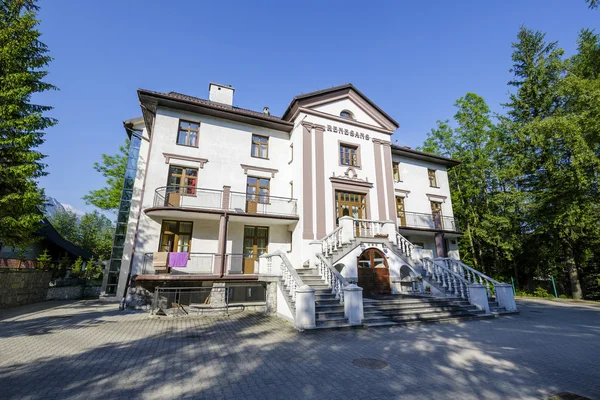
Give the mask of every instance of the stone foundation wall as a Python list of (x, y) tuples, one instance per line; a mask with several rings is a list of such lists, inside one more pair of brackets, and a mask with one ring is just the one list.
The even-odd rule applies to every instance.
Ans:
[(80, 299), (83, 297), (84, 289), (84, 285), (75, 285), (77, 286), (72, 286), (50, 287), (47, 293), (46, 300), (69, 300)]
[(31, 269), (32, 270), (24, 270), (14, 271), (0, 270), (0, 308), (5, 308), (28, 304), (45, 300), (47, 295), (52, 274), (51, 272)]

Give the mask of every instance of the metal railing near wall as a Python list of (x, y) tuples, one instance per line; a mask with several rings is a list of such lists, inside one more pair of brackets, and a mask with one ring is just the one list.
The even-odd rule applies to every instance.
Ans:
[(409, 227), (441, 230), (450, 231), (458, 231), (458, 226), (454, 217), (422, 213), (409, 212), (405, 212), (403, 218), (398, 218), (398, 227)]
[(298, 215), (297, 208), (297, 199), (265, 195), (251, 194), (239, 192), (231, 192), (230, 197), (229, 207), (231, 211), (258, 214), (263, 214), (289, 216), (294, 216)]
[(193, 186), (164, 186), (156, 189), (154, 199), (154, 207), (194, 208), (219, 210), (222, 209), (222, 203), (223, 191), (219, 190), (202, 188), (197, 188)]
[[(213, 210), (224, 210), (223, 196), (227, 195), (223, 190), (199, 188), (192, 186), (164, 186), (156, 189), (154, 196), (153, 207), (160, 207), (187, 208)], [(226, 211), (241, 213), (287, 216), (298, 216), (297, 199), (267, 195), (250, 194), (241, 192), (229, 192), (228, 207)]]
[[(148, 275), (164, 273), (174, 275), (215, 275), (216, 269), (220, 268), (221, 262), (223, 255), (216, 253), (209, 253), (193, 252), (189, 254), (187, 266), (183, 267), (168, 267), (170, 271), (162, 269), (159, 270), (154, 268), (154, 253), (144, 253), (143, 258), (142, 275)], [(227, 253), (225, 256), (225, 270), (227, 274), (243, 274), (244, 255), (240, 253)]]
[(244, 308), (245, 305), (261, 305), (265, 303), (266, 299), (266, 288), (264, 284), (260, 283), (255, 283), (251, 284), (234, 284), (222, 286), (202, 287), (156, 287), (154, 293), (151, 308), (152, 314), (156, 313), (160, 308), (163, 312), (172, 311), (177, 314), (184, 315), (209, 311), (224, 311), (228, 313), (231, 307), (240, 307)]

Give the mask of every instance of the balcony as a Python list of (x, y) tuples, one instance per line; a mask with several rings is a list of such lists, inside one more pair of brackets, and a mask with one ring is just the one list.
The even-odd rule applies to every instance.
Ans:
[(224, 270), (226, 275), (255, 275), (254, 268), (248, 268), (248, 264), (244, 269), (244, 258), (243, 254), (229, 253), (226, 254), (190, 252), (186, 267), (170, 267), (164, 263), (160, 263), (154, 260), (154, 253), (144, 253), (141, 275), (158, 275), (170, 279), (179, 277), (183, 278), (187, 276), (192, 277), (213, 277), (220, 274), (221, 262), (224, 256), (225, 260), (225, 268)]
[(241, 214), (253, 214), (298, 218), (296, 199), (266, 195), (250, 194), (240, 192), (181, 186), (165, 186), (156, 189), (154, 197), (153, 208), (189, 209), (227, 212)]
[(398, 226), (401, 227), (426, 229), (458, 232), (458, 226), (454, 217), (448, 217), (437, 214), (433, 214), (409, 212), (405, 212), (403, 217), (398, 217)]

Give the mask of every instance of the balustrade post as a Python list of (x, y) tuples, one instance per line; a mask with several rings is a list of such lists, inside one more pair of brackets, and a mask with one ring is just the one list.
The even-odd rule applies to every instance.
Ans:
[(387, 234), (388, 236), (388, 241), (392, 243), (392, 244), (396, 244), (396, 224), (392, 221), (384, 221), (383, 224), (382, 230), (382, 234)]
[(349, 216), (344, 216), (339, 219), (339, 224), (342, 229), (342, 243), (345, 244), (349, 243), (355, 239), (355, 234), (354, 219)]
[(310, 255), (309, 262), (309, 267), (312, 268), (317, 268), (318, 265), (317, 254), (322, 254), (322, 242), (320, 241), (311, 241), (309, 244), (309, 251)]
[(344, 297), (344, 310), (345, 316), (348, 320), (351, 325), (360, 325), (364, 319), (363, 300), (363, 289), (353, 284), (349, 284), (342, 289), (344, 293), (343, 295)]
[(296, 295), (295, 308), (296, 315), (295, 318), (296, 327), (299, 329), (314, 329), (316, 326), (315, 301), (315, 290), (307, 285), (303, 285), (295, 290)]
[(489, 313), (489, 307), (488, 298), (485, 286), (478, 283), (468, 285), (469, 298), (470, 304), (477, 306), (481, 310), (485, 311), (486, 314)]
[(516, 302), (515, 303), (514, 293), (512, 289), (512, 285), (505, 283), (496, 283), (494, 286), (496, 294), (496, 300), (498, 303), (499, 307), (504, 308), (510, 312), (517, 311)]

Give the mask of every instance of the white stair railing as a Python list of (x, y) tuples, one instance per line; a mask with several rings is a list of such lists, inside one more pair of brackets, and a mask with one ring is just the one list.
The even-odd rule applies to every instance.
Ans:
[(403, 254), (407, 256), (408, 258), (412, 258), (412, 256), (414, 252), (414, 246), (410, 241), (400, 234), (401, 233), (396, 232), (396, 245), (399, 247)]
[(433, 260), (429, 258), (422, 258), (423, 266), (426, 276), (451, 293), (458, 297), (469, 300), (469, 284), (472, 283), (462, 276), (454, 272), (438, 260)]
[(383, 221), (372, 220), (362, 219), (354, 219), (354, 223), (357, 230), (357, 237), (375, 237), (376, 235), (380, 235), (384, 233), (384, 229), (383, 229), (385, 222)]
[(331, 255), (335, 251), (342, 247), (342, 227), (340, 226), (326, 236), (321, 240), (322, 246), (322, 253), (327, 256)]
[(433, 260), (444, 264), (447, 268), (460, 275), (471, 283), (477, 283), (486, 287), (486, 292), (488, 297), (492, 297), (495, 292), (495, 286), (501, 282), (499, 282), (465, 264), (459, 260), (448, 258), (437, 258)]
[(275, 272), (274, 258), (279, 258), (279, 268), (281, 279), (292, 301), (296, 302), (296, 289), (304, 285), (304, 283), (287, 257), (282, 251), (278, 250), (274, 252), (260, 256), (266, 260), (266, 271), (259, 271), (260, 274), (278, 275), (276, 271)]
[(340, 304), (344, 304), (344, 295), (343, 288), (349, 284), (347, 280), (332, 266), (330, 261), (322, 254), (317, 254), (317, 266), (319, 273), (325, 282), (332, 290), (332, 294), (334, 294), (336, 298), (340, 300)]

